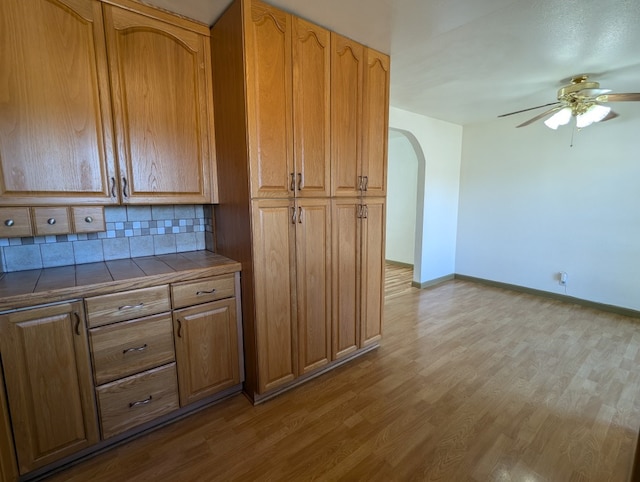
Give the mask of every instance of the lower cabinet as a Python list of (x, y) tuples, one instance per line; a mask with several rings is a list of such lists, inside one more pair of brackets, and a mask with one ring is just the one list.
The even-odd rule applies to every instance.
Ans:
[(136, 427), (150, 428), (154, 420), (167, 421), (173, 416), (183, 415), (198, 406), (189, 407), (193, 402), (209, 403), (240, 391), (243, 378), (241, 325), (239, 315), (239, 272), (218, 276), (98, 295), (75, 301), (0, 313), (0, 353), (2, 362), (0, 374), (0, 482), (14, 480), (35, 470), (46, 471), (50, 464), (68, 462), (77, 452), (108, 446), (110, 442), (136, 433)]
[(385, 209), (384, 198), (333, 199), (332, 261), (333, 265), (332, 274), (333, 314), (332, 318), (333, 338), (332, 355), (334, 359), (342, 358), (379, 340), (382, 334), (382, 310), (384, 298), (384, 243)]
[(19, 471), (23, 475), (94, 444), (99, 441), (98, 422), (96, 413), (83, 308), (81, 301), (61, 304), (0, 315), (0, 348)]
[(173, 311), (176, 356), (178, 367), (178, 381), (180, 400), (180, 405), (184, 406), (209, 396), (240, 383), (237, 324), (236, 319), (236, 298), (223, 300)]

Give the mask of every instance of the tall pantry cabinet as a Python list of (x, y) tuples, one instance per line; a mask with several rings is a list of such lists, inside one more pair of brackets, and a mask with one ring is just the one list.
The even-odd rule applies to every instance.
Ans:
[[(384, 187), (385, 183), (389, 63), (388, 57), (297, 17), (255, 0), (235, 0), (211, 29), (214, 78), (215, 121), (220, 203), (216, 208), (217, 251), (243, 262), (243, 314), (246, 366), (245, 390), (256, 402), (336, 364), (341, 359), (361, 353), (378, 341), (381, 330), (382, 298), (373, 296), (374, 309), (362, 308), (362, 275), (369, 274), (378, 294), (382, 288), (382, 248), (384, 244)], [(364, 217), (352, 216), (350, 228), (357, 231), (357, 238), (348, 247), (353, 270), (353, 293), (343, 293), (335, 286), (340, 280), (334, 254), (342, 240), (335, 235), (337, 196), (348, 196), (357, 214), (365, 213), (366, 173), (375, 171), (373, 182), (378, 216), (362, 231)], [(338, 355), (335, 347), (341, 331), (352, 332), (352, 349)], [(383, 65), (385, 78), (371, 83), (378, 91), (367, 93), (367, 74), (370, 69), (377, 75)], [(379, 244), (369, 252), (379, 254), (381, 258), (369, 266), (369, 257), (362, 256), (370, 238)], [(363, 151), (370, 154), (377, 171), (363, 163)], [(367, 59), (371, 57), (383, 59), (367, 69)], [(342, 305), (358, 305), (355, 310), (335, 309)], [(377, 236), (363, 237), (363, 232), (376, 232)], [(348, 50), (343, 49), (340, 38), (349, 43)], [(344, 66), (335, 57), (345, 54)], [(378, 319), (371, 321), (365, 318), (370, 314)], [(381, 116), (370, 122), (368, 115)], [(354, 186), (347, 192), (343, 186)]]

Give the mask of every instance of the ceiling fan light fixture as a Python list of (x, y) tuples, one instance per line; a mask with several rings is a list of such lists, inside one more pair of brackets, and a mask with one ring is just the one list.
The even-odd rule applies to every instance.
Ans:
[(611, 108), (607, 106), (603, 106), (598, 104), (593, 104), (584, 113), (577, 116), (576, 119), (576, 125), (579, 129), (590, 125), (595, 122), (599, 122), (607, 116), (611, 110)]
[(555, 130), (561, 125), (567, 125), (571, 119), (572, 115), (572, 111), (570, 107), (565, 107), (556, 113), (548, 119), (543, 122), (548, 127)]

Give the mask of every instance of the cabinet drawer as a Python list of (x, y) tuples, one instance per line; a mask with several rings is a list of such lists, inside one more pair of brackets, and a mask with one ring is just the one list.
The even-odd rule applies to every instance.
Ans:
[(33, 208), (35, 233), (36, 236), (55, 235), (60, 234), (66, 234), (71, 232), (68, 208), (64, 207), (43, 207), (41, 208)]
[(171, 287), (173, 303), (174, 308), (180, 308), (235, 296), (235, 285), (234, 274), (194, 281), (172, 284)]
[(85, 299), (89, 327), (95, 327), (107, 324), (159, 313), (170, 310), (169, 288), (167, 284), (160, 286), (98, 296)]
[(103, 439), (108, 438), (178, 409), (178, 394), (175, 362), (170, 364), (110, 383), (96, 388)]
[(172, 329), (172, 319), (170, 313), (166, 313), (145, 318), (122, 322), (91, 329), (90, 333), (95, 381), (98, 385), (108, 382), (174, 361), (175, 357)]
[(33, 236), (33, 233), (31, 225), (31, 218), (29, 208), (25, 207), (13, 207), (9, 208), (0, 208), (0, 237), (28, 237)]
[(104, 207), (100, 206), (80, 206), (71, 208), (74, 230), (77, 233), (85, 233), (105, 231)]

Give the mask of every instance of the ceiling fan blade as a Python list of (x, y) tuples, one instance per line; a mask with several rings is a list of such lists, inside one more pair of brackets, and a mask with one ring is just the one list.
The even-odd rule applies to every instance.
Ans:
[(630, 101), (640, 101), (640, 93), (615, 93), (613, 94), (607, 94), (599, 96), (595, 99), (599, 102), (607, 102)]
[(564, 108), (564, 106), (563, 105), (559, 105), (548, 110), (516, 126), (518, 128), (526, 126), (531, 124), (534, 122), (543, 118)]
[(506, 114), (498, 115), (498, 117), (504, 117), (516, 114), (533, 110), (554, 105), (557, 105), (561, 103), (556, 101), (557, 102), (554, 102), (538, 106), (512, 112)]
[(619, 114), (618, 114), (612, 110), (599, 122), (603, 122), (614, 119), (614, 118), (619, 117)]

